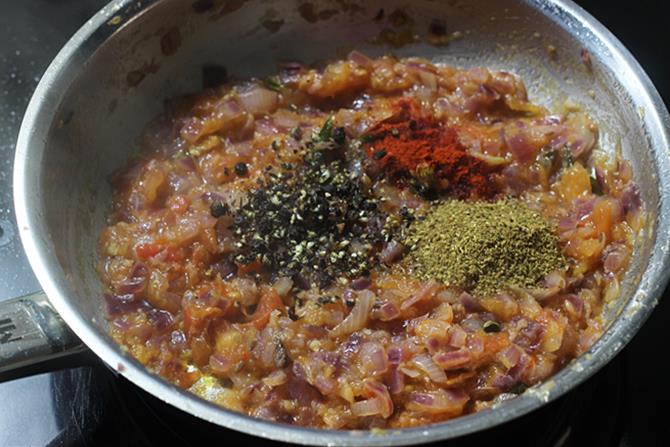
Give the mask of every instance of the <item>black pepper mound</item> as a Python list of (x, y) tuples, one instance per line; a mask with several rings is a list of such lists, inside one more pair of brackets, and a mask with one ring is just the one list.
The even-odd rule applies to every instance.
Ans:
[(304, 165), (293, 171), (270, 176), (255, 190), (249, 193), (245, 202), (234, 214), (232, 228), (237, 239), (235, 262), (247, 264), (258, 260), (276, 276), (300, 277), (312, 286), (325, 287), (338, 278), (354, 278), (366, 273), (376, 262), (383, 240), (382, 232), (387, 216), (379, 211), (375, 200), (364, 193), (358, 174), (349, 170), (344, 155), (344, 138), (340, 132), (330, 130), (328, 121), (319, 136), (305, 145)]

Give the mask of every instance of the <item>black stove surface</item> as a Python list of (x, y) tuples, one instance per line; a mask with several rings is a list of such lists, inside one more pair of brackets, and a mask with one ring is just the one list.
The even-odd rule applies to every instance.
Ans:
[[(203, 422), (157, 400), (106, 368), (101, 362), (91, 359), (88, 366), (67, 369), (0, 384), (0, 446), (83, 446), (114, 445), (149, 446), (178, 444), (186, 446), (213, 443), (279, 445)], [(662, 355), (665, 328), (670, 322), (670, 298), (664, 298), (632, 342), (608, 365), (592, 378), (562, 398), (530, 414), (502, 426), (449, 442), (450, 446), (510, 445), (525, 446), (642, 446), (663, 444), (665, 412), (661, 412), (670, 398), (668, 387), (661, 384), (669, 375), (668, 367), (656, 360)], [(0, 300), (31, 292), (39, 287), (31, 272), (17, 236), (11, 198), (11, 169), (15, 141), (21, 118), (31, 94), (47, 65), (75, 30), (105, 4), (105, 0), (3, 0), (0, 4)], [(666, 102), (670, 104), (670, 66), (666, 62), (664, 1), (640, 0), (634, 3), (620, 0), (584, 1), (579, 2), (619, 37), (645, 68)]]

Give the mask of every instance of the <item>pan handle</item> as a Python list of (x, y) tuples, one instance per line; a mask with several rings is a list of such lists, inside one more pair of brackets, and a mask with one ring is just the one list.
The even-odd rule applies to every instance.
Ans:
[(54, 369), (52, 365), (61, 358), (86, 351), (86, 347), (69, 328), (51, 305), (44, 293), (40, 291), (29, 295), (0, 302), (0, 382), (12, 378), (28, 375), (42, 370), (35, 371), (35, 366), (44, 366), (47, 370)]

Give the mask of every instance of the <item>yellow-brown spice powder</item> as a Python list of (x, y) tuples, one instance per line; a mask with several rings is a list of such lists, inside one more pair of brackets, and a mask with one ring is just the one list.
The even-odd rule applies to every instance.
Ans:
[(550, 272), (565, 266), (566, 262), (559, 248), (557, 238), (550, 223), (537, 212), (519, 200), (507, 200), (494, 203), (450, 201), (436, 205), (424, 219), (417, 220), (409, 229), (406, 243), (410, 250), (408, 259), (416, 275), (424, 279), (436, 280), (484, 295), (492, 294), (508, 286), (531, 287)]

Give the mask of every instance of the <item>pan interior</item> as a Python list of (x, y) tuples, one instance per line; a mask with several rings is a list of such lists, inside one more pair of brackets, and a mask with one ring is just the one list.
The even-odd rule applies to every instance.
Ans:
[[(371, 1), (367, 2), (329, 1), (317, 2), (279, 1), (189, 2), (168, 0), (155, 2), (145, 1), (146, 9), (133, 17), (137, 1), (117, 9), (110, 7), (104, 24), (88, 37), (52, 80), (56, 106), (43, 123), (45, 146), (36, 149), (30, 164), (35, 179), (34, 203), (28, 204), (43, 218), (41, 231), (55, 263), (64, 274), (61, 285), (84, 319), (97, 325), (102, 335), (106, 330), (96, 266), (98, 234), (106, 220), (110, 202), (109, 176), (139, 150), (137, 142), (144, 126), (161, 111), (165, 99), (202, 89), (202, 66), (216, 64), (225, 66), (234, 77), (262, 76), (276, 72), (277, 61), (295, 60), (317, 64), (333, 58), (344, 57), (353, 47), (371, 56), (393, 53), (399, 56), (418, 56), (462, 67), (484, 66), (516, 73), (526, 81), (531, 99), (551, 108), (568, 98), (584, 106), (600, 126), (600, 148), (612, 154), (619, 149), (631, 163), (650, 216), (623, 287), (623, 296), (608, 314), (612, 322), (636, 289), (651, 256), (654, 243), (654, 224), (660, 201), (656, 166), (643, 106), (637, 99), (635, 75), (609, 51), (599, 38), (560, 10), (542, 2), (496, 1)], [(454, 38), (448, 45), (434, 46), (423, 39), (434, 19), (443, 21)], [(385, 30), (419, 35), (416, 41), (397, 47), (378, 43), (376, 38)], [(406, 21), (397, 27), (389, 17), (399, 10)], [(583, 50), (590, 54), (590, 65), (583, 63)], [(375, 21), (382, 9), (384, 18)]]

